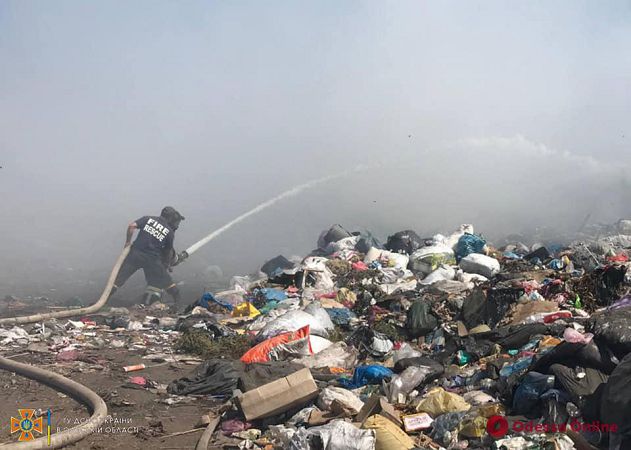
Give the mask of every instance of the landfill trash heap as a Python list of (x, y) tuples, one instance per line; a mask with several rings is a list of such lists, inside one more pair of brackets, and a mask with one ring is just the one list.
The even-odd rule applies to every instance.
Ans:
[[(593, 237), (585, 233), (568, 242), (546, 240), (536, 243), (519, 236), (496, 247), (466, 224), (452, 234), (422, 238), (410, 229), (390, 235), (384, 245), (369, 233), (351, 232), (336, 224), (319, 237), (316, 250), (301, 260), (280, 255), (262, 264), (260, 277), (234, 277), (230, 291), (206, 292), (179, 317), (152, 318), (138, 323), (122, 317), (107, 318), (108, 324), (132, 330), (148, 327), (160, 332), (153, 342), (179, 351), (179, 360), (192, 353), (204, 357), (189, 376), (173, 380), (168, 386), (156, 387), (164, 402), (171, 405), (189, 397), (210, 396), (221, 401), (214, 414), (220, 419), (212, 437), (213, 445), (247, 449), (342, 450), (441, 449), (631, 449), (631, 295), (626, 295), (631, 285), (627, 248), (631, 248), (631, 221), (622, 221), (610, 232)], [(27, 338), (28, 333), (19, 327), (0, 331), (0, 343)]]

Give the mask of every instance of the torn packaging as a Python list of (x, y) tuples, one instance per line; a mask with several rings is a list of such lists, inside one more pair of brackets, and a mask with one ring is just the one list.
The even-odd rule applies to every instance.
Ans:
[(309, 325), (308, 325), (294, 332), (286, 332), (270, 338), (253, 347), (249, 350), (241, 357), (241, 361), (245, 363), (268, 362), (268, 361), (285, 359), (289, 357), (299, 357), (313, 354), (310, 342), (310, 332)]
[(356, 416), (355, 421), (363, 425), (367, 418), (375, 414), (380, 414), (400, 426), (402, 425), (401, 418), (399, 412), (388, 402), (386, 398), (377, 394), (373, 394), (364, 405)]

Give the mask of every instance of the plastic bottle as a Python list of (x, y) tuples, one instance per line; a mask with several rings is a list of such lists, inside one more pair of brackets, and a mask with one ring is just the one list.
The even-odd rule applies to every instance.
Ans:
[(533, 359), (530, 355), (529, 357), (522, 358), (518, 360), (514, 363), (510, 365), (504, 366), (500, 371), (500, 376), (507, 377), (515, 373), (521, 372), (529, 367)]
[(467, 352), (460, 350), (457, 353), (457, 359), (459, 366), (463, 366), (469, 363), (471, 357)]
[(496, 384), (495, 381), (489, 378), (484, 378), (486, 379), (481, 380), (479, 384), (479, 385), (481, 389), (486, 391), (490, 391), (494, 388)]

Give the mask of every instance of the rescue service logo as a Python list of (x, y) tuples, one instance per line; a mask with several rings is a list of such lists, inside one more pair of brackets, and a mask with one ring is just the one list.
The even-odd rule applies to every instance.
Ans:
[[(31, 441), (35, 439), (35, 433), (42, 434), (44, 433), (44, 416), (35, 417), (35, 409), (18, 409), (19, 418), (11, 417), (10, 430), (11, 434), (18, 433), (19, 431), (18, 441)], [(50, 408), (47, 412), (47, 418), (46, 422), (47, 426), (47, 442), (50, 447), (51, 443), (51, 411)]]
[(11, 434), (20, 432), (18, 439), (18, 441), (32, 441), (35, 437), (35, 433), (43, 434), (43, 417), (34, 418), (34, 409), (18, 409), (19, 418), (11, 417)]

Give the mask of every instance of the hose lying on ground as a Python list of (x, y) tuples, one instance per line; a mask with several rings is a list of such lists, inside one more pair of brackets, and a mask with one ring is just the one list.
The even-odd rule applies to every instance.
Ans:
[(88, 406), (92, 414), (89, 420), (75, 427), (51, 435), (50, 447), (46, 436), (31, 441), (19, 442), (1, 445), (0, 448), (10, 450), (27, 450), (61, 448), (79, 441), (91, 434), (102, 425), (107, 416), (107, 407), (104, 401), (94, 392), (85, 386), (52, 372), (26, 364), (17, 362), (0, 356), (0, 369), (11, 371), (41, 383), (66, 394), (78, 401)]
[(196, 445), (195, 450), (207, 450), (210, 440), (220, 420), (219, 416), (212, 418), (206, 429), (200, 437)]
[(26, 316), (7, 318), (0, 319), (0, 326), (32, 323), (55, 318), (63, 318), (95, 313), (105, 305), (108, 299), (121, 266), (129, 252), (130, 247), (128, 246), (123, 249), (113, 268), (105, 288), (97, 302), (90, 306), (77, 309), (71, 309), (47, 313), (43, 313)]

